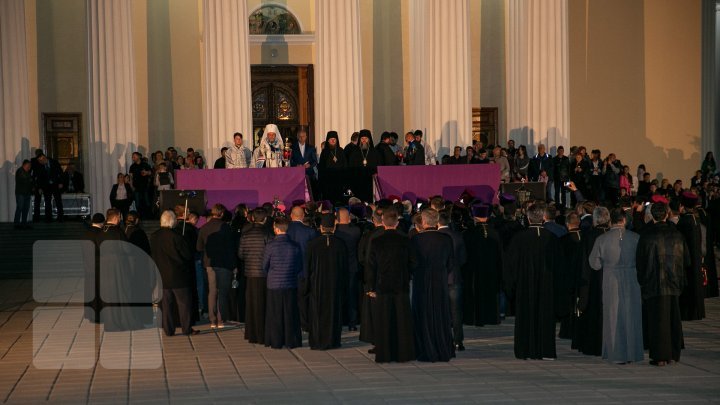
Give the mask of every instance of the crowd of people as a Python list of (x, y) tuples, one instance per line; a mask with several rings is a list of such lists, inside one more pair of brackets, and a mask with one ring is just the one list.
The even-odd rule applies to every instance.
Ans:
[[(241, 323), (248, 342), (276, 348), (300, 346), (306, 330), (311, 349), (324, 350), (340, 347), (343, 327), (360, 333), (360, 340), (371, 343), (377, 361), (448, 361), (464, 348), (463, 325), (481, 326), (501, 324), (507, 315), (515, 317), (515, 356), (521, 359), (556, 359), (556, 338), (570, 339), (573, 349), (617, 363), (641, 362), (647, 349), (652, 364), (662, 366), (678, 360), (684, 344), (681, 323), (705, 318), (704, 299), (719, 296), (715, 252), (720, 228), (720, 184), (711, 152), (686, 188), (682, 181), (653, 180), (642, 164), (634, 177), (612, 152), (603, 158), (600, 151), (572, 146), (568, 157), (561, 145), (551, 157), (541, 144), (533, 157), (510, 141), (506, 147), (475, 145), (441, 158), (441, 164), (499, 164), (503, 182), (543, 182), (547, 193), (541, 198), (519, 200), (517, 195), (501, 194), (495, 206), (475, 199), (468, 190), (457, 202), (435, 196), (419, 197), (409, 193), (376, 201), (349, 195), (338, 196), (320, 183), (321, 201), (293, 201), (287, 208), (276, 200), (253, 209), (241, 204), (232, 211), (218, 204), (207, 213), (189, 212), (182, 206), (160, 213), (161, 229), (148, 237), (139, 225), (143, 210), (151, 209), (151, 191), (172, 188), (175, 171), (189, 169), (188, 160), (201, 168), (205, 161), (191, 149), (182, 166), (172, 150), (155, 153), (153, 167), (136, 152), (128, 176), (120, 173), (111, 193), (112, 210), (94, 216), (89, 238), (98, 245), (106, 240), (126, 240), (148, 252), (162, 276), (163, 331), (170, 337), (179, 325), (184, 334), (194, 334), (193, 323), (207, 319), (214, 330)], [(243, 146), (243, 136), (235, 133), (233, 146), (224, 150), (215, 168), (303, 166), (311, 180), (320, 181), (335, 169), (384, 165), (438, 163), (430, 147), (422, 142), (422, 132), (407, 133), (404, 146), (397, 145), (397, 134), (385, 133), (376, 148), (369, 131), (360, 131), (344, 149), (338, 145), (338, 134), (330, 131), (318, 154), (302, 131), (288, 153), (276, 126), (267, 126), (259, 147), (253, 151)], [(42, 154), (17, 171), (32, 186), (35, 164), (52, 174), (54, 165)], [(50, 179), (59, 189), (66, 183)]]

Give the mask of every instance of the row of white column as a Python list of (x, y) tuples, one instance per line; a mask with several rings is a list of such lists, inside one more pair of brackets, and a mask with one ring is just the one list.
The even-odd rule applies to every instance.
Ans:
[[(506, 10), (508, 128), (512, 138), (527, 144), (545, 142), (550, 146), (568, 142), (567, 0), (505, 0)], [(471, 84), (469, 26), (469, 0), (411, 0), (410, 5), (411, 122), (426, 133), (425, 139), (439, 154), (448, 152), (453, 146), (471, 144), (472, 124), (470, 94)], [(107, 209), (106, 194), (114, 182), (115, 173), (127, 171), (131, 155), (137, 148), (138, 134), (132, 37), (132, 0), (87, 0), (89, 83), (89, 160), (94, 173), (86, 178), (95, 203), (94, 211)], [(252, 123), (247, 0), (203, 0), (204, 90), (204, 149), (211, 162), (233, 132), (252, 133)], [(344, 145), (351, 133), (364, 127), (360, 39), (359, 0), (315, 0), (317, 16), (316, 128), (320, 137), (330, 130), (338, 130)], [(29, 126), (27, 64), (23, 0), (2, 0), (0, 4), (0, 71), (2, 75), (0, 109), (0, 156), (3, 160), (0, 178), (0, 200), (0, 221), (9, 221), (14, 208), (14, 172), (30, 150), (21, 140), (28, 139)]]

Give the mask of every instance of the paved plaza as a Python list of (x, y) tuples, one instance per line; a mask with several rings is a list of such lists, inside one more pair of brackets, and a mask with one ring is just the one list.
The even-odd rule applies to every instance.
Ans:
[[(90, 330), (89, 340), (78, 333), (61, 349), (74, 360), (58, 368), (41, 361), (51, 344), (41, 339), (43, 327), (37, 325), (50, 309), (31, 301), (31, 280), (0, 280), (0, 400), (4, 403), (213, 403), (217, 402), (290, 404), (305, 403), (479, 403), (502, 402), (553, 403), (639, 403), (720, 402), (720, 299), (707, 300), (708, 318), (704, 321), (684, 323), (686, 349), (679, 364), (660, 368), (649, 366), (647, 361), (630, 365), (615, 365), (571, 351), (568, 341), (558, 340), (558, 361), (522, 361), (514, 359), (512, 350), (513, 330), (512, 319), (497, 327), (465, 327), (467, 349), (449, 363), (376, 364), (367, 352), (369, 345), (359, 342), (357, 333), (344, 333), (343, 348), (326, 352), (312, 351), (306, 347), (293, 350), (274, 350), (244, 342), (242, 328), (211, 332), (206, 325), (200, 327), (205, 333), (191, 337), (162, 338), (156, 329), (150, 335), (104, 333), (100, 327), (84, 322), (80, 330)], [(64, 312), (82, 311), (68, 306)]]

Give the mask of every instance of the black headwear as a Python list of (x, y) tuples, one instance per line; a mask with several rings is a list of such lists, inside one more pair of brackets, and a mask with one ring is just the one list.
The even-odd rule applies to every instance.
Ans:
[(328, 131), (326, 138), (326, 142), (330, 140), (328, 139), (335, 138), (338, 142), (339, 140), (339, 139), (337, 131)]

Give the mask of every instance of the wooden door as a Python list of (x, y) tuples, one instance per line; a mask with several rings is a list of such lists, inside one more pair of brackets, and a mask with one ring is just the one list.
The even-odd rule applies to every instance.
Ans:
[(57, 160), (64, 170), (68, 164), (73, 163), (78, 171), (83, 171), (83, 160), (81, 130), (81, 113), (42, 113), (44, 136), (43, 142), (46, 155)]
[(307, 131), (309, 143), (312, 144), (314, 139), (312, 120), (313, 114), (313, 97), (312, 93), (313, 85), (312, 81), (313, 75), (312, 65), (288, 65), (280, 66), (256, 65), (251, 67), (252, 97), (253, 127), (253, 147), (258, 146), (265, 126), (270, 123), (276, 124), (280, 130), (283, 139), (290, 139), (294, 144), (297, 132), (302, 128)]

